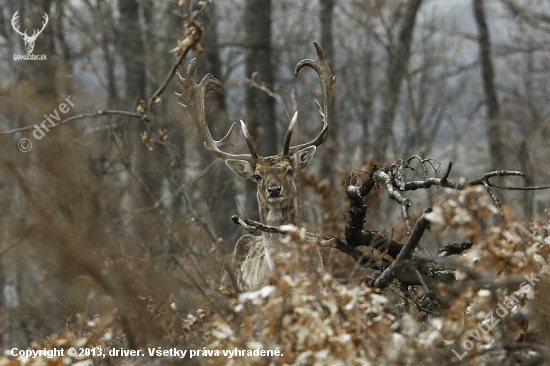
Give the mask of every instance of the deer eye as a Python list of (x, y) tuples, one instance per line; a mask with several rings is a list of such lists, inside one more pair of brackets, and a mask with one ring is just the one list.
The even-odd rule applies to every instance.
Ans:
[(286, 173), (288, 176), (292, 176), (294, 174), (294, 170), (291, 168), (289, 168)]
[(253, 178), (254, 176), (254, 178), (257, 182), (261, 181), (262, 178), (260, 174), (256, 173), (257, 174), (254, 174)]

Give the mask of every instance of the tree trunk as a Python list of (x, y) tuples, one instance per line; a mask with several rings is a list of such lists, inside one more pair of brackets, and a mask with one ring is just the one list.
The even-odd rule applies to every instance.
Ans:
[(502, 166), (504, 161), (504, 156), (502, 140), (502, 127), (499, 118), (499, 106), (494, 81), (494, 71), (491, 56), (491, 46), (489, 32), (487, 26), (484, 8), (483, 0), (473, 0), (474, 14), (478, 29), (478, 42), (479, 46), (482, 78), (487, 107), (487, 119), (488, 117), (487, 131), (491, 164), (490, 169), (495, 170)]
[(132, 101), (139, 102), (139, 100), (145, 98), (145, 88), (146, 78), (144, 60), (144, 51), (139, 19), (139, 6), (137, 0), (119, 0), (120, 23), (121, 37), (120, 51), (125, 72), (125, 96), (127, 101)]
[[(272, 61), (271, 36), (271, 0), (246, 0), (245, 23), (247, 37), (246, 72), (247, 78), (255, 75), (269, 88), (273, 88), (274, 76)], [(257, 151), (261, 156), (274, 155), (283, 149), (278, 143), (275, 121), (275, 100), (264, 92), (254, 88), (247, 88), (246, 97), (247, 123), (250, 127), (250, 132), (253, 140), (257, 145)]]
[[(337, 174), (333, 169), (337, 164), (334, 157), (338, 156), (338, 128), (339, 126), (336, 115), (337, 108), (334, 105), (331, 111), (331, 121), (334, 121), (330, 128), (330, 136), (324, 144), (321, 150), (320, 167), (320, 174), (322, 178), (328, 178), (333, 187), (337, 182)], [(333, 29), (332, 24), (333, 18), (334, 0), (320, 0), (321, 45), (326, 59), (332, 71), (335, 69), (335, 65), (333, 33)], [(337, 101), (335, 97), (332, 104), (336, 104)]]
[(387, 73), (388, 84), (386, 90), (384, 98), (384, 106), (381, 111), (378, 130), (376, 134), (376, 140), (378, 144), (375, 154), (375, 158), (380, 162), (385, 162), (388, 157), (387, 152), (395, 118), (397, 106), (400, 95), (400, 87), (405, 74), (407, 70), (410, 57), (410, 51), (415, 23), (417, 13), (422, 3), (422, 0), (410, 0), (409, 7), (405, 14), (401, 28), (399, 32), (397, 43), (395, 48), (389, 50), (389, 59)]
[[(237, 195), (234, 185), (234, 176), (225, 164), (220, 163), (205, 176), (201, 188), (204, 192), (203, 197), (208, 197), (206, 210), (209, 214), (215, 233), (223, 239), (225, 248), (231, 251), (241, 231), (231, 220), (231, 216), (238, 213), (235, 199)], [(204, 30), (202, 38), (202, 44), (204, 51), (199, 57), (197, 64), (197, 77), (201, 77), (208, 72), (219, 78), (221, 77), (221, 63), (220, 59), (217, 32), (216, 2), (212, 2), (206, 9), (201, 18)], [(221, 90), (209, 93), (206, 103), (206, 117), (211, 131), (218, 140), (228, 131), (230, 125), (227, 114), (225, 95)], [(200, 166), (206, 166), (215, 158), (211, 153), (206, 153), (202, 140), (196, 145), (201, 152), (203, 162)]]
[[(36, 88), (37, 94), (43, 96), (47, 96), (53, 101), (57, 101), (60, 97), (58, 93), (56, 82), (56, 76), (57, 70), (55, 57), (56, 53), (54, 42), (54, 26), (49, 23), (56, 20), (50, 19), (44, 30), (37, 40), (33, 53), (38, 55), (41, 54), (46, 54), (47, 60), (45, 61), (29, 63), (33, 69), (29, 75), (33, 75), (32, 83)], [(42, 11), (46, 12), (48, 16), (52, 15), (51, 7), (52, 3), (50, 0), (41, 0), (38, 7), (33, 7), (31, 3), (28, 11), (32, 11), (31, 16), (35, 19), (40, 19), (35, 25), (34, 29), (40, 29), (41, 21)], [(39, 14), (33, 13), (38, 9)]]
[[(273, 87), (274, 76), (271, 58), (271, 0), (247, 0), (245, 12), (245, 27), (247, 36), (246, 43), (246, 76), (250, 78), (255, 76), (269, 88)], [(275, 100), (264, 92), (249, 86), (246, 90), (246, 122), (257, 151), (262, 156), (274, 155), (282, 150), (282, 145), (278, 144), (277, 132), (275, 122)], [(259, 218), (257, 202), (252, 182), (245, 182), (246, 187), (245, 216), (250, 217), (255, 213), (255, 217)]]
[[(118, 4), (120, 15), (119, 29), (120, 33), (120, 51), (125, 74), (124, 79), (125, 93), (123, 101), (127, 109), (135, 109), (139, 102), (146, 99), (146, 78), (144, 45), (139, 16), (140, 6), (137, 0), (119, 0)], [(151, 150), (142, 142), (140, 134), (145, 130), (144, 125), (133, 122), (129, 125), (128, 132), (130, 136), (132, 153), (131, 160), (131, 168), (147, 187), (145, 188), (137, 182), (133, 182), (138, 200), (137, 205), (140, 209), (154, 204), (147, 190), (151, 192), (156, 199), (160, 198), (162, 191), (163, 173), (162, 165), (164, 154), (160, 149), (155, 147)], [(149, 211), (139, 216), (135, 223), (135, 231), (137, 236), (144, 243), (144, 247), (152, 249), (151, 245), (158, 245), (157, 237), (151, 221), (159, 220), (157, 216)], [(163, 223), (159, 222), (158, 226), (163, 228)]]

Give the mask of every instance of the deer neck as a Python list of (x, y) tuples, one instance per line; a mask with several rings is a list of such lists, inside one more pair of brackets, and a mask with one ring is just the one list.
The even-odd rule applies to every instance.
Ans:
[[(263, 224), (271, 226), (279, 226), (287, 224), (297, 225), (297, 215), (294, 200), (285, 200), (284, 202), (272, 203), (268, 205), (264, 205), (259, 202), (260, 219)], [(272, 248), (277, 247), (281, 248), (285, 245), (281, 241), (282, 237), (281, 234), (264, 232), (262, 234), (266, 247)]]

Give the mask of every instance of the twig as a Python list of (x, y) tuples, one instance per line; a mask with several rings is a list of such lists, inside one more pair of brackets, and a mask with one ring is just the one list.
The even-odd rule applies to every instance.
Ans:
[[(423, 231), (429, 225), (427, 220), (422, 216), (414, 227), (409, 240), (409, 248), (405, 251), (401, 250), (402, 256), (401, 263), (405, 262), (403, 267), (400, 267), (397, 276), (400, 281), (409, 285), (422, 285), (428, 287), (426, 282), (429, 278), (429, 284), (440, 282), (448, 282), (449, 274), (454, 279), (454, 271), (429, 268), (419, 271), (410, 260)], [(361, 251), (339, 239), (320, 234), (306, 232), (306, 236), (312, 238), (319, 240), (318, 244), (327, 247), (331, 247), (337, 249), (350, 256), (361, 266), (370, 268), (376, 270), (388, 269), (393, 266), (395, 262), (392, 256), (373, 247), (367, 247)], [(289, 234), (298, 229), (291, 225), (278, 227), (266, 225), (256, 221), (234, 215), (231, 220), (236, 224), (242, 226), (250, 232), (254, 232), (256, 230), (284, 235)], [(385, 242), (392, 241), (380, 235), (377, 238), (383, 237)], [(399, 243), (404, 249), (407, 244), (403, 245)], [(365, 278), (365, 280), (373, 280), (370, 278)], [(400, 254), (395, 254), (398, 258)]]
[(493, 188), (492, 188), (487, 180), (484, 180), (483, 182), (483, 186), (484, 186), (487, 192), (493, 200), (501, 216), (504, 214), (500, 201), (496, 195)]
[(519, 171), (509, 171), (505, 170), (488, 172), (481, 177), (473, 179), (465, 183), (457, 183), (449, 181), (448, 178), (452, 166), (452, 162), (450, 162), (447, 170), (442, 178), (428, 178), (423, 180), (406, 182), (403, 190), (406, 191), (429, 188), (435, 186), (454, 189), (457, 190), (462, 190), (470, 186), (483, 185), (485, 181), (490, 187), (499, 188), (488, 180), (491, 178), (497, 176), (501, 177), (506, 176), (524, 176), (524, 173)]
[(438, 316), (439, 314), (429, 309), (424, 308), (422, 305), (417, 303), (409, 294), (405, 292), (404, 295), (401, 289), (399, 290), (394, 289), (392, 286), (389, 286), (388, 289), (395, 294), (400, 297), (405, 301), (408, 303), (413, 304), (419, 311), (423, 311), (432, 315)]
[(286, 231), (284, 231), (279, 227), (271, 226), (263, 224), (257, 221), (245, 218), (242, 218), (237, 215), (233, 215), (231, 219), (234, 223), (242, 226), (251, 233), (253, 233), (258, 230), (265, 232), (273, 233), (286, 234)]
[(395, 189), (392, 177), (381, 169), (374, 174), (374, 180), (381, 185), (385, 187), (389, 198), (395, 201), (400, 204), (402, 208), (401, 212), (407, 229), (407, 233), (410, 234), (412, 229), (412, 222), (408, 212), (408, 210), (412, 203), (409, 199), (404, 197)]
[[(95, 112), (86, 113), (70, 117), (52, 126), (46, 126), (50, 129), (53, 129), (65, 124), (78, 120), (86, 118), (97, 117), (108, 115), (120, 115), (127, 116), (135, 118), (143, 119), (144, 116), (142, 114), (121, 110), (98, 110)], [(32, 126), (28, 126), (5, 131), (0, 131), (0, 135), (4, 135), (28, 131), (35, 127), (35, 125), (30, 125)]]
[(466, 250), (470, 248), (473, 244), (472, 240), (467, 240), (467, 241), (459, 243), (452, 243), (447, 245), (443, 248), (438, 251), (437, 254), (438, 257), (446, 257), (452, 255), (461, 254)]
[(164, 231), (171, 240), (181, 248), (184, 248), (181, 241), (178, 236), (177, 231), (174, 229), (168, 214), (162, 206), (157, 198), (145, 181), (138, 174), (127, 159), (125, 159), (122, 147), (116, 142), (115, 146), (120, 157), (126, 170), (131, 176), (139, 185), (142, 188), (146, 195), (152, 203), (154, 208), (158, 211), (160, 215), (164, 220), (165, 227)]
[(492, 183), (492, 187), (499, 189), (508, 190), (517, 190), (521, 191), (534, 190), (543, 190), (550, 189), (550, 185), (531, 186), (523, 187), (509, 186), (505, 186), (499, 185)]
[(448, 167), (441, 180), (442, 181), (444, 182), (447, 181), (449, 175), (453, 165), (453, 162), (449, 160)]
[(404, 220), (405, 225), (407, 229), (407, 233), (409, 236), (412, 230), (412, 221), (409, 214), (408, 210), (411, 205), (411, 201), (409, 200), (405, 203), (401, 204), (401, 213)]
[(233, 215), (232, 218), (233, 222), (244, 227), (249, 233), (253, 233), (256, 232), (257, 229), (258, 228), (252, 225), (248, 225), (243, 219), (236, 215)]
[(7, 320), (14, 316), (18, 315), (18, 314), (22, 313), (22, 310), (18, 311), (17, 311), (7, 316), (0, 320), (0, 323), (2, 323)]
[(514, 176), (519, 176), (524, 177), (525, 175), (523, 172), (519, 171), (513, 171), (501, 170), (499, 171), (495, 171), (489, 172), (483, 175), (482, 177), (473, 179), (468, 182), (467, 185), (473, 186), (483, 184), (483, 182), (487, 182), (491, 187), (493, 183), (490, 183), (489, 178), (495, 177)]
[(424, 289), (426, 293), (429, 293), (430, 291), (425, 281), (424, 281), (422, 276), (418, 269), (415, 267), (413, 267), (413, 270)]
[[(376, 178), (379, 183), (386, 187), (389, 197), (393, 199), (402, 205), (402, 214), (408, 231), (410, 234), (411, 223), (407, 208), (411, 205), (409, 200), (408, 202), (394, 189), (397, 188), (402, 191), (406, 191), (429, 188), (433, 186), (462, 190), (471, 186), (483, 185), (485, 189), (490, 196), (499, 211), (501, 217), (504, 213), (500, 201), (494, 189), (517, 190), (538, 190), (549, 189), (550, 185), (537, 186), (531, 187), (523, 187), (505, 186), (494, 184), (489, 180), (494, 177), (517, 176), (525, 177), (524, 173), (520, 171), (514, 171), (502, 170), (489, 172), (480, 177), (472, 179), (465, 183), (457, 183), (449, 181), (448, 177), (452, 168), (453, 163), (449, 162), (447, 169), (442, 178), (428, 177), (424, 163), (428, 162), (437, 171), (431, 162), (431, 159), (422, 159), (415, 155), (406, 162), (399, 163), (377, 173)], [(402, 169), (405, 165), (411, 169), (407, 164), (413, 159), (419, 159), (424, 169), (423, 180), (404, 182)], [(397, 169), (393, 177), (386, 173), (386, 171), (393, 171)]]
[(278, 104), (280, 104), (288, 120), (290, 121), (292, 117), (291, 116), (288, 111), (284, 103), (280, 94), (276, 93), (267, 87), (262, 83), (257, 82), (256, 80), (256, 73), (251, 76), (251, 78), (246, 78), (245, 81), (251, 86), (260, 90), (264, 92), (268, 95), (276, 100)]
[[(188, 53), (193, 47), (201, 38), (202, 32), (199, 27), (195, 24), (194, 20), (198, 14), (203, 11), (205, 7), (203, 7), (200, 12), (195, 12), (187, 24), (187, 29), (185, 33), (185, 39), (180, 43), (185, 45), (184, 50), (180, 54), (176, 61), (172, 66), (170, 70), (167, 74), (162, 84), (155, 91), (149, 98), (147, 104), (147, 111), (150, 111), (152, 104), (157, 103), (157, 101), (160, 96), (164, 91), (168, 85), (170, 81), (176, 73), (176, 71), (182, 63)], [(209, 2), (203, 2), (206, 4)]]

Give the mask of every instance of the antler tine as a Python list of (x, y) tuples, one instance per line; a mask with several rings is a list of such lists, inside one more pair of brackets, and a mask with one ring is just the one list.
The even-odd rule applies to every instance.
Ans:
[(297, 120), (298, 114), (297, 110), (293, 116), (289, 125), (285, 138), (282, 154), (287, 156), (291, 155), (289, 153), (291, 139), (294, 128)]
[(254, 147), (249, 133), (247, 128), (245, 124), (242, 120), (240, 120), (241, 126), (246, 143), (251, 155), (254, 159), (258, 159), (259, 157)]
[(44, 16), (45, 22), (42, 22), (42, 29), (38, 31), (39, 30), (33, 30), (33, 35), (29, 37), (29, 39), (33, 39), (35, 40), (42, 32), (45, 28), (47, 24), (49, 19), (46, 13)]
[[(332, 74), (321, 47), (317, 42), (313, 42), (318, 56), (318, 60), (305, 59), (299, 62), (295, 69), (295, 76), (298, 76), (299, 71), (305, 66), (309, 66), (315, 70), (319, 77), (323, 88), (324, 103), (323, 110), (317, 101), (315, 101), (319, 112), (322, 118), (323, 127), (319, 135), (313, 140), (307, 143), (290, 147), (284, 151), (285, 155), (291, 155), (297, 151), (310, 146), (320, 146), (325, 140), (330, 124), (330, 107), (334, 92), (333, 89), (335, 78)], [(286, 144), (290, 142), (293, 126), (292, 121), (285, 140), (285, 145), (284, 149), (286, 149)]]
[(247, 130), (243, 122), (241, 125), (250, 154), (233, 154), (222, 151), (220, 148), (231, 144), (230, 136), (237, 122), (233, 123), (226, 135), (221, 140), (217, 141), (213, 139), (207, 124), (205, 114), (205, 96), (209, 91), (218, 89), (222, 87), (222, 83), (210, 74), (206, 74), (198, 84), (196, 84), (194, 76), (196, 64), (196, 57), (189, 62), (186, 72), (186, 76), (182, 77), (177, 71), (181, 93), (175, 93), (183, 100), (180, 104), (186, 109), (201, 132), (205, 140), (204, 144), (206, 149), (224, 160), (230, 159), (245, 160), (254, 163), (258, 158), (251, 141)]
[(49, 18), (47, 14), (43, 14), (45, 15), (43, 17), (45, 21), (43, 23), (42, 29), (38, 32), (37, 36), (43, 31), (48, 23)]
[(12, 28), (19, 34), (22, 36), (26, 36), (26, 29), (25, 32), (21, 32), (19, 29), (19, 26), (16, 27), (16, 22), (19, 17), (18, 11), (15, 11), (17, 12), (13, 15), (11, 25), (12, 23)]

